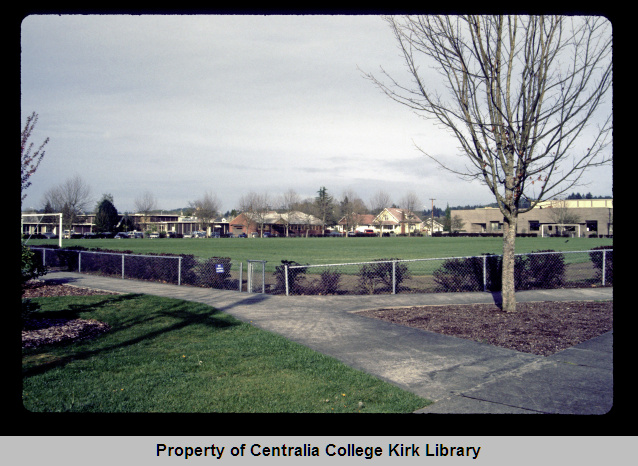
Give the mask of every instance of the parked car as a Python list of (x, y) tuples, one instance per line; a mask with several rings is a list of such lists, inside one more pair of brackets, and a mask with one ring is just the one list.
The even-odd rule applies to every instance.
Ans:
[(157, 232), (153, 232), (149, 234), (149, 238), (153, 239), (161, 237), (159, 236), (161, 235)]
[(341, 237), (343, 236), (341, 232), (337, 231), (331, 231), (331, 232), (327, 234), (327, 236), (332, 237)]
[(55, 234), (51, 232), (47, 232), (42, 234), (42, 236), (46, 239), (58, 239), (58, 235)]
[(248, 237), (246, 233), (242, 233), (237, 236), (240, 238), (246, 238)]
[(88, 233), (84, 233), (82, 236), (83, 239), (91, 239), (96, 238), (96, 234), (91, 232), (86, 232)]
[(116, 240), (117, 239), (126, 239), (130, 238), (129, 233), (125, 232), (120, 232), (115, 235)]

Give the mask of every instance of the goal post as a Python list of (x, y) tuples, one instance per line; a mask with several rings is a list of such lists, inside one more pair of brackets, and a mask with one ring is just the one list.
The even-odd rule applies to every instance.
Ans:
[[(57, 216), (58, 218), (57, 224), (58, 228), (58, 232), (59, 246), (61, 249), (64, 231), (63, 230), (63, 213), (21, 213), (21, 236), (25, 234), (24, 229), (25, 222), (30, 225), (34, 225), (35, 232), (29, 234), (29, 239), (32, 234), (37, 233), (44, 218)], [(48, 225), (51, 223), (45, 223)]]
[[(559, 231), (577, 232), (577, 237), (581, 237), (581, 224), (571, 223), (554, 223), (552, 224), (543, 224), (541, 227), (541, 236), (544, 237), (548, 236), (548, 237), (553, 235), (546, 232), (549, 231), (548, 227), (554, 227), (555, 229), (554, 235), (557, 235)], [(568, 230), (567, 227), (572, 228)]]

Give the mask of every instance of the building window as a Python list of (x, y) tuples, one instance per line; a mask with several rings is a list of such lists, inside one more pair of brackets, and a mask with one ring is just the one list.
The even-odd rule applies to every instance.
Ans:
[(598, 230), (598, 228), (597, 221), (593, 220), (595, 221), (586, 221), (586, 227), (588, 232), (597, 232)]
[(529, 223), (529, 231), (539, 231), (540, 229), (540, 222), (537, 220), (530, 220)]
[(502, 225), (500, 222), (496, 221), (492, 221), (491, 223), (490, 221), (490, 227), (491, 231), (499, 231), (502, 229)]

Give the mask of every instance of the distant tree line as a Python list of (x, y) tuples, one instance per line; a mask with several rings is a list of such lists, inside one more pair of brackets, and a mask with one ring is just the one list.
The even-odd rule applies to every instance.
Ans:
[(611, 199), (614, 197), (610, 196), (594, 196), (590, 193), (584, 194), (576, 193), (572, 193), (567, 196), (566, 199), (569, 200), (590, 199)]

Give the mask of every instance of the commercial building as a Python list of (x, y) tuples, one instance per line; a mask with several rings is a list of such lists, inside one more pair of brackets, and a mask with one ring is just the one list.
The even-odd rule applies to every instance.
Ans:
[[(613, 235), (613, 199), (581, 199), (577, 200), (553, 200), (541, 202), (533, 209), (518, 216), (517, 234), (535, 234), (539, 236), (605, 237)], [(467, 233), (489, 233), (502, 234), (504, 224), (503, 215), (498, 208), (486, 207), (466, 210), (451, 210), (451, 216), (455, 231)]]

